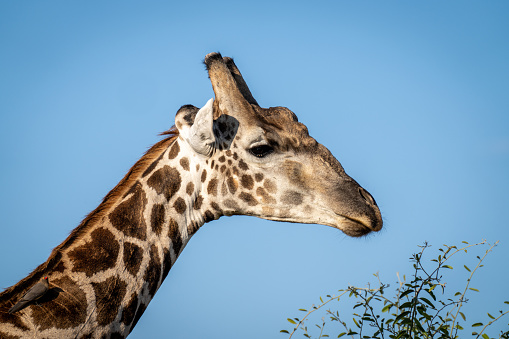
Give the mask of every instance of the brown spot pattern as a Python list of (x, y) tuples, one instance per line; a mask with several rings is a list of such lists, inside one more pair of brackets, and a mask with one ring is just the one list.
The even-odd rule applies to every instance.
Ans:
[(186, 209), (186, 205), (184, 199), (180, 198), (177, 198), (173, 206), (175, 209), (179, 214), (183, 214), (184, 213)]
[(203, 200), (203, 197), (200, 195), (198, 195), (195, 200), (194, 204), (194, 208), (195, 210), (199, 210), (201, 208)]
[(189, 161), (187, 157), (182, 157), (184, 158), (180, 159), (180, 163), (183, 169), (187, 171), (191, 170), (190, 169)]
[(241, 192), (239, 196), (241, 200), (242, 200), (248, 204), (250, 206), (254, 206), (258, 204), (257, 200), (250, 194), (245, 192)]
[(221, 212), (221, 209), (219, 205), (215, 202), (211, 202), (211, 207), (215, 210), (219, 212)]
[(238, 163), (238, 164), (240, 168), (240, 169), (244, 170), (244, 171), (249, 169), (248, 165), (241, 159)]
[(207, 177), (207, 171), (204, 169), (201, 175), (201, 181), (202, 183), (205, 182), (205, 181)]
[(120, 309), (121, 303), (124, 298), (126, 291), (126, 283), (117, 277), (113, 276), (108, 278), (104, 281), (99, 283), (91, 283), (96, 296), (97, 321), (100, 326), (109, 325), (115, 319)]
[(227, 183), (230, 193), (234, 194), (236, 191), (238, 187), (237, 181), (231, 176), (227, 178)]
[(161, 260), (158, 253), (156, 245), (152, 245), (150, 252), (150, 261), (147, 268), (145, 274), (144, 279), (148, 284), (148, 288), (149, 294), (152, 298), (154, 296), (157, 290), (162, 271), (161, 270)]
[(294, 161), (286, 160), (283, 165), (283, 168), (286, 174), (286, 175), (290, 181), (301, 187), (307, 187), (307, 184), (306, 179), (303, 173), (303, 167), (304, 167), (301, 163)]
[(207, 186), (207, 194), (209, 195), (216, 196), (217, 194), (217, 188), (218, 180), (215, 178), (214, 178), (210, 180)]
[(176, 169), (166, 165), (158, 170), (148, 179), (147, 184), (157, 192), (157, 194), (164, 194), (168, 202), (172, 196), (180, 189), (181, 183), (181, 178), (180, 173)]
[(128, 326), (132, 323), (136, 314), (136, 311), (138, 307), (138, 297), (136, 293), (134, 293), (131, 297), (131, 298), (126, 307), (123, 309), (121, 317), (121, 322)]
[(256, 194), (262, 198), (262, 203), (265, 204), (276, 204), (276, 199), (269, 195), (266, 190), (262, 187), (258, 187), (256, 191)]
[(177, 141), (175, 141), (170, 150), (168, 153), (168, 157), (169, 159), (173, 159), (179, 154), (180, 150), (180, 148)]
[(272, 181), (268, 179), (266, 179), (263, 184), (263, 186), (267, 191), (268, 192), (274, 194), (272, 193), (276, 193), (277, 189), (276, 184)]
[(211, 211), (207, 210), (205, 213), (204, 219), (206, 223), (207, 222), (211, 221), (215, 219), (214, 216), (214, 215)]
[(146, 226), (143, 213), (147, 200), (146, 196), (141, 187), (141, 184), (136, 183), (136, 187), (132, 189), (133, 193), (129, 199), (121, 203), (117, 207), (109, 216), (110, 221), (115, 228), (129, 236), (138, 238), (145, 241), (146, 235)]
[(124, 264), (129, 273), (136, 276), (140, 268), (141, 263), (143, 258), (143, 252), (142, 248), (135, 244), (130, 242), (124, 242), (123, 257)]
[(261, 173), (256, 173), (255, 176), (255, 181), (258, 182), (262, 181), (264, 177), (265, 176)]
[(60, 272), (60, 273), (64, 272), (66, 268), (64, 262), (62, 261), (60, 261), (55, 268), (51, 271), (56, 272)]
[[(30, 330), (30, 328), (26, 326), (19, 316), (16, 314), (9, 314), (8, 312), (9, 308), (17, 302), (17, 298), (13, 300), (11, 304), (3, 303), (0, 307), (0, 324), (9, 324), (21, 330), (26, 331)], [(0, 329), (0, 338), (4, 338), (4, 334)], [(23, 294), (19, 295), (20, 299)], [(7, 338), (13, 338), (11, 337), (5, 336)], [(21, 338), (20, 336), (15, 338)], [(8, 301), (4, 299), (3, 301)]]
[(186, 192), (188, 195), (192, 195), (194, 191), (194, 184), (193, 182), (189, 182), (186, 187)]
[(225, 207), (235, 210), (238, 210), (239, 208), (237, 202), (231, 199), (226, 199), (225, 202)]
[(218, 161), (222, 163), (225, 162), (226, 159), (224, 155), (223, 155), (219, 157), (218, 160)]
[[(69, 277), (65, 276), (60, 278), (55, 279), (50, 282), (50, 289), (43, 298), (48, 298), (53, 294), (48, 302), (39, 301), (41, 306), (31, 307), (34, 325), (41, 331), (51, 328), (64, 329), (74, 327), (86, 321), (87, 300), (85, 294), (79, 286), (72, 280)], [(49, 321), (48, 314), (65, 314), (65, 317), (56, 317)]]
[(165, 209), (164, 205), (160, 204), (154, 204), (152, 208), (151, 219), (151, 227), (153, 232), (157, 235), (159, 236), (162, 230), (164, 224), (165, 218)]
[(294, 191), (285, 191), (282, 197), (281, 196), (281, 201), (286, 204), (297, 205), (298, 205), (302, 204), (303, 200), (303, 196), (301, 193)]
[(162, 279), (164, 280), (168, 274), (170, 270), (172, 265), (171, 258), (170, 250), (167, 248), (166, 247), (163, 251), (163, 266)]
[(243, 175), (241, 178), (241, 184), (244, 188), (251, 189), (253, 188), (254, 184), (253, 178), (249, 175)]
[(112, 233), (108, 230), (102, 227), (94, 230), (91, 234), (91, 240), (76, 248), (69, 251), (68, 256), (73, 265), (72, 271), (77, 272), (84, 272), (89, 277), (98, 272), (111, 268), (115, 266), (120, 246)]
[(176, 256), (177, 255), (179, 254), (182, 247), (182, 242), (181, 235), (179, 230), (179, 226), (175, 220), (174, 219), (170, 219), (169, 226), (169, 238), (171, 239), (172, 243), (172, 247)]
[(133, 321), (130, 328), (131, 332), (136, 325), (139, 320), (148, 306), (141, 302), (137, 310)]
[(192, 221), (187, 227), (187, 231), (190, 236), (194, 234), (199, 228), (199, 226), (196, 222)]

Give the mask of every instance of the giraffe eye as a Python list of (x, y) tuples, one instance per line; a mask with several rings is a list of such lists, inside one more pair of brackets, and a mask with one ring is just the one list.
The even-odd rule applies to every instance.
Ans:
[(259, 158), (262, 158), (270, 154), (274, 151), (274, 148), (272, 146), (268, 145), (261, 145), (250, 148), (248, 151), (253, 155)]

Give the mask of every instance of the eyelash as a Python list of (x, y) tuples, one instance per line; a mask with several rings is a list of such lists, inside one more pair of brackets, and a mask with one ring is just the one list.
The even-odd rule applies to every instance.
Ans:
[(248, 151), (254, 156), (259, 157), (257, 158), (262, 158), (272, 153), (273, 153), (274, 149), (272, 146), (268, 145), (260, 145), (250, 148)]

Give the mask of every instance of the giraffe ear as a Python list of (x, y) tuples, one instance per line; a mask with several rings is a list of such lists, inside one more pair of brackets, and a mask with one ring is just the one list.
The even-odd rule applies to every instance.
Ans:
[(177, 114), (176, 119), (176, 124), (181, 136), (185, 139), (194, 151), (205, 156), (211, 156), (215, 142), (215, 138), (213, 130), (213, 99), (210, 99), (201, 109), (197, 110), (197, 108), (189, 106), (184, 110), (181, 108)]

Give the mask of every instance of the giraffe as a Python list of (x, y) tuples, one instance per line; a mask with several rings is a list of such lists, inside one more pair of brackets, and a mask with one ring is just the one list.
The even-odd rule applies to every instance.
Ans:
[[(234, 61), (217, 53), (209, 53), (204, 60), (215, 95), (201, 109), (191, 105), (182, 106), (176, 113), (175, 126), (163, 133), (165, 137), (146, 152), (94, 210), (81, 222), (61, 244), (54, 248), (47, 260), (26, 277), (0, 294), (0, 338), (125, 338), (132, 330), (193, 234), (204, 224), (224, 216), (249, 215), (271, 220), (326, 225), (339, 229), (349, 236), (358, 237), (382, 229), (381, 213), (372, 196), (347, 174), (328, 149), (309, 136), (307, 129), (290, 110), (284, 107), (261, 108), (253, 97)], [(36, 303), (11, 314), (7, 313), (20, 297), (45, 276), (49, 278), (49, 290)]]

